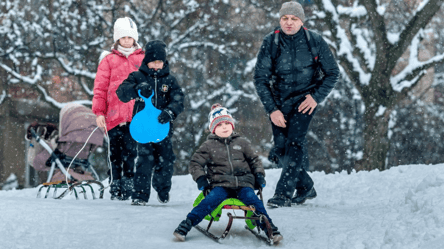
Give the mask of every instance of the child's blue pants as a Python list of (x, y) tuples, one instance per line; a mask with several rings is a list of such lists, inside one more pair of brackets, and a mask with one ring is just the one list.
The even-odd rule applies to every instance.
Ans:
[(232, 190), (222, 187), (216, 187), (194, 208), (186, 217), (191, 220), (193, 226), (197, 225), (203, 220), (205, 216), (209, 214), (215, 209), (225, 200), (228, 198), (236, 198), (243, 202), (247, 206), (253, 205), (256, 209), (256, 214), (264, 214), (272, 224), (272, 221), (268, 215), (262, 202), (257, 196), (252, 188), (248, 187), (244, 187), (238, 190)]

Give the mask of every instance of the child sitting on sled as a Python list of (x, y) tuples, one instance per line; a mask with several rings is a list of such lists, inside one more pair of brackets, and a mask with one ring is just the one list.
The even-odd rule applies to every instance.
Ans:
[[(265, 215), (269, 221), (272, 229), (273, 239), (275, 243), (283, 239), (277, 227), (273, 225), (272, 221), (268, 215), (261, 200), (256, 195), (253, 188), (259, 189), (265, 187), (265, 172), (260, 160), (253, 150), (248, 140), (238, 134), (233, 132), (235, 126), (235, 122), (228, 110), (219, 104), (214, 104), (209, 115), (210, 126), (209, 127), (211, 133), (207, 139), (193, 155), (189, 167), (189, 171), (193, 178), (197, 183), (198, 189), (203, 191), (206, 196), (187, 216), (179, 225), (173, 233), (179, 241), (185, 241), (185, 237), (192, 227), (200, 223), (206, 215), (210, 214), (221, 203), (228, 198), (236, 198), (243, 202), (246, 206), (253, 205), (256, 209), (256, 213)], [(265, 224), (259, 222), (259, 226), (265, 231)], [(204, 171), (207, 166), (207, 172)]]
[[(128, 76), (118, 88), (116, 92), (120, 100), (125, 103), (135, 99), (133, 116), (144, 109), (146, 105), (152, 105), (156, 108), (162, 111), (159, 115), (157, 120), (151, 120), (161, 124), (165, 124), (174, 120), (184, 110), (184, 95), (175, 77), (170, 72), (168, 60), (166, 60), (166, 45), (163, 41), (155, 40), (147, 43), (145, 49), (145, 56), (139, 69)], [(174, 162), (175, 157), (172, 147), (171, 138), (173, 126), (170, 123), (170, 129), (167, 137), (158, 143), (149, 142), (144, 144), (140, 143), (134, 143), (136, 147), (131, 150), (137, 157), (135, 165), (136, 169), (134, 177), (134, 186), (131, 205), (146, 205), (150, 196), (151, 180), (153, 188), (157, 191), (159, 203), (167, 203), (169, 200), (169, 192), (171, 188)], [(138, 93), (139, 89), (141, 95), (147, 98), (154, 94), (152, 98), (152, 103), (145, 103), (143, 99), (139, 97)]]

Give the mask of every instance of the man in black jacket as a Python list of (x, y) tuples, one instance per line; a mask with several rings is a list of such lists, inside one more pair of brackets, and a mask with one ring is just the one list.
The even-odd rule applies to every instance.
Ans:
[[(323, 101), (333, 88), (339, 76), (339, 69), (334, 57), (327, 44), (319, 34), (306, 30), (303, 26), (305, 15), (302, 7), (298, 2), (285, 2), (280, 9), (280, 29), (270, 34), (265, 37), (257, 57), (254, 75), (254, 80), (257, 92), (271, 120), (278, 161), (282, 167), (282, 173), (276, 188), (274, 197), (268, 200), (268, 205), (274, 207), (291, 206), (291, 204), (302, 204), (306, 200), (316, 197), (316, 192), (313, 186), (313, 181), (307, 173), (308, 165), (308, 158), (305, 138), (311, 120), (316, 110), (317, 105)], [(318, 72), (322, 70), (323, 78), (319, 81)], [(273, 54), (273, 45), (278, 47), (276, 54)], [(276, 80), (270, 85), (273, 74)], [(279, 31), (279, 36), (274, 35)], [(311, 44), (308, 39), (312, 39)]]

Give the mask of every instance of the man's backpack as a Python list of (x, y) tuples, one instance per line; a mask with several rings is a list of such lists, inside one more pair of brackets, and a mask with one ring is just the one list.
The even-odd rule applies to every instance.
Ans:
[[(312, 80), (316, 85), (320, 85), (325, 75), (320, 66), (319, 61), (318, 50), (316, 45), (314, 39), (312, 39), (309, 31), (306, 27), (302, 27), (304, 30), (307, 44), (316, 66), (315, 72)], [(282, 104), (278, 94), (277, 88), (276, 81), (277, 76), (275, 74), (274, 63), (277, 58), (278, 51), (279, 47), (279, 39), (280, 27), (276, 27), (274, 33), (274, 38), (271, 47), (272, 70), (272, 74), (271, 87), (277, 105), (279, 106)]]

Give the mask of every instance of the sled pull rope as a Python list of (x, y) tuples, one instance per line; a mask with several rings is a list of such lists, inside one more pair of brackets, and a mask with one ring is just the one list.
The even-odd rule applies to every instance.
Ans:
[[(113, 180), (113, 177), (111, 168), (110, 153), (110, 144), (109, 137), (107, 132), (106, 125), (105, 126), (105, 138), (107, 139), (108, 145), (108, 153), (107, 157), (108, 167), (110, 169), (111, 181), (109, 185), (107, 187), (103, 188), (103, 190), (107, 189), (111, 184)], [(69, 172), (69, 170), (72, 164), (76, 158), (80, 153), (86, 146), (89, 140), (93, 134), (99, 127), (96, 127), (91, 133), (87, 139), (84, 145), (80, 150), (73, 158), (68, 167), (67, 172)], [(69, 187), (72, 187), (69, 184), (68, 178), (66, 175), (66, 183), (69, 190)], [(96, 179), (99, 181), (100, 181), (100, 179)], [(101, 191), (100, 189), (99, 191)]]

